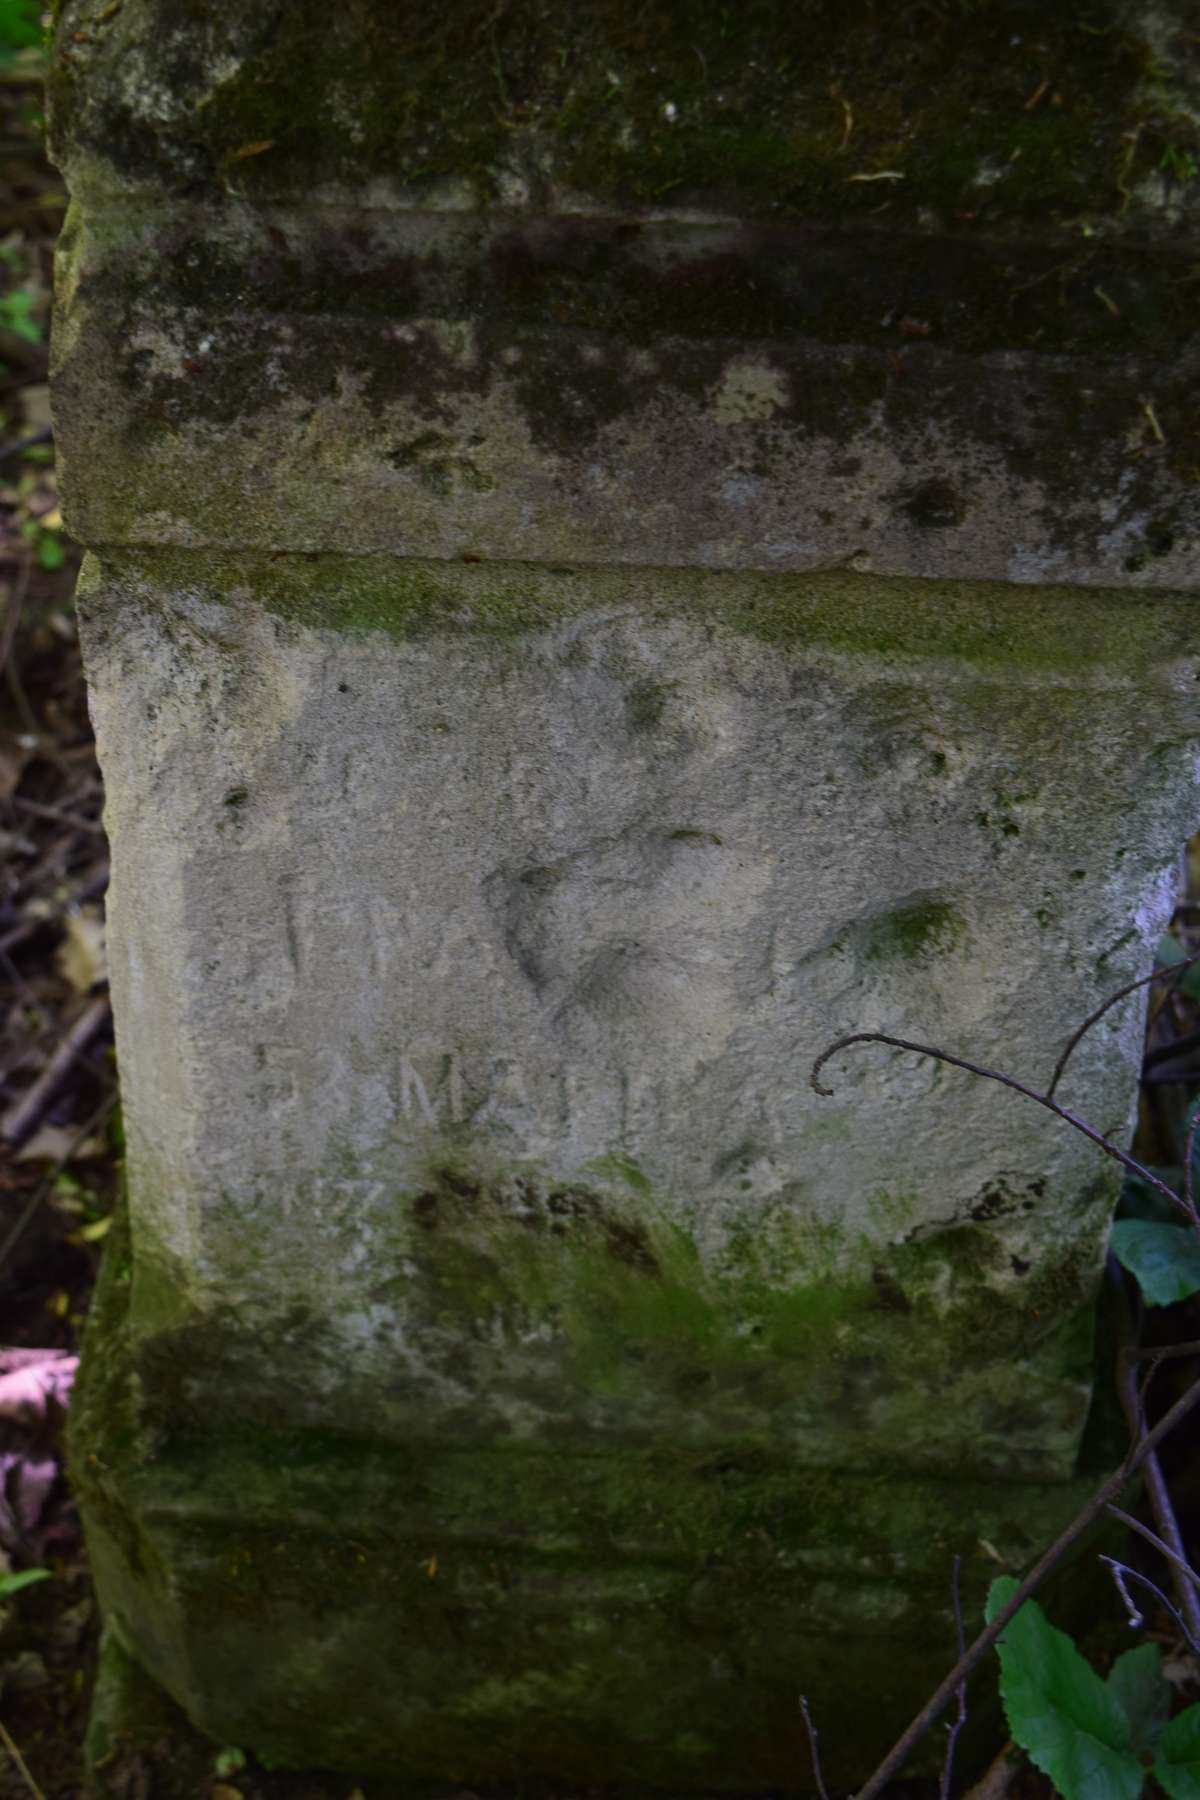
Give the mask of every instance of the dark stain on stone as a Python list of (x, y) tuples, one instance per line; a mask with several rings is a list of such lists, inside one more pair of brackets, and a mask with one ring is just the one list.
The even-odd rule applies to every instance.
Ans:
[(875, 1292), (875, 1304), (877, 1308), (895, 1313), (906, 1314), (912, 1312), (912, 1305), (900, 1284), (890, 1272), (877, 1266), (872, 1272), (872, 1282)]
[(1177, 530), (1174, 521), (1160, 517), (1151, 520), (1147, 525), (1140, 542), (1125, 559), (1125, 569), (1134, 574), (1154, 561), (1169, 555), (1176, 546)]
[(484, 1191), (482, 1183), (473, 1176), (461, 1173), (453, 1168), (447, 1168), (441, 1171), (440, 1180), (449, 1193), (458, 1199), (469, 1202), (478, 1200)]
[(424, 1229), (428, 1231), (436, 1230), (438, 1225), (438, 1196), (431, 1192), (424, 1192), (416, 1196), (413, 1205), (413, 1213), (417, 1223)]
[(997, 1180), (986, 1184), (980, 1195), (968, 1208), (968, 1216), (976, 1222), (984, 1222), (1005, 1216), (1018, 1209), (1018, 1204), (1003, 1183)]
[(520, 885), (538, 897), (546, 897), (558, 887), (563, 877), (562, 868), (551, 866), (534, 866), (523, 871), (519, 877)]
[(657, 382), (649, 372), (636, 370), (624, 345), (598, 336), (585, 340), (572, 340), (550, 334), (522, 340), (519, 360), (512, 368), (512, 387), (533, 439), (540, 449), (573, 458), (585, 453), (605, 427), (645, 405), (656, 392)]
[(721, 1453), (705, 1459), (694, 1467), (693, 1473), (705, 1480), (734, 1481), (758, 1478), (772, 1469), (772, 1456), (765, 1450), (748, 1449)]
[(1046, 1181), (1042, 1178), (1016, 1184), (1004, 1176), (998, 1176), (987, 1182), (967, 1209), (967, 1216), (978, 1223), (1035, 1210), (1036, 1200), (1044, 1194)]
[(641, 1273), (657, 1277), (660, 1273), (659, 1265), (650, 1245), (644, 1226), (638, 1221), (607, 1216), (602, 1221), (607, 1250), (614, 1259)]
[(563, 1185), (545, 1189), (529, 1176), (515, 1176), (506, 1181), (490, 1182), (448, 1165), (437, 1170), (435, 1181), (411, 1201), (414, 1221), (427, 1233), (441, 1232), (451, 1239), (456, 1229), (482, 1225), (490, 1240), (506, 1229), (541, 1238), (590, 1238), (599, 1242), (610, 1257), (638, 1275), (661, 1278), (661, 1269), (645, 1225), (638, 1219), (616, 1211), (607, 1199), (583, 1185)]
[(626, 727), (632, 735), (653, 731), (661, 722), (670, 690), (669, 685), (646, 680), (637, 683), (626, 692), (624, 703)]
[(680, 828), (668, 833), (668, 842), (690, 845), (696, 847), (719, 847), (723, 844), (721, 837), (713, 832), (695, 828)]
[(921, 529), (944, 529), (962, 525), (967, 515), (966, 503), (953, 485), (944, 480), (934, 479), (923, 483), (907, 493), (902, 503), (902, 509), (914, 525)]

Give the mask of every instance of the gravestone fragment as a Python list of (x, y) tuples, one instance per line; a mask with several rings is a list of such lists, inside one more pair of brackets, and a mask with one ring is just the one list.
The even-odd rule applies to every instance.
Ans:
[[(813, 1056), (843, 1031), (916, 1036), (1043, 1085), (1070, 1030), (1106, 993), (1147, 971), (1197, 809), (1196, 536), (1194, 57), (1180, 13), (986, 3), (879, 20), (873, 7), (477, 4), (187, 8), (174, 0), (63, 0), (50, 82), (53, 146), (73, 198), (59, 258), (54, 387), (70, 527), (89, 549), (79, 600), (113, 843), (111, 958), (128, 1147), (128, 1221), (109, 1251), (74, 1424), (76, 1478), (110, 1631), (206, 1733), (285, 1764), (472, 1785), (532, 1776), (678, 1790), (804, 1788), (810, 1779), (797, 1694), (808, 1693), (831, 1781), (860, 1781), (950, 1659), (949, 1566), (961, 1552), (969, 1610), (999, 1569), (1019, 1570), (1078, 1506), (1093, 1369), (1093, 1311), (1116, 1178), (1094, 1149), (1015, 1097), (910, 1055), (861, 1049), (829, 1064), (830, 1100), (808, 1085)], [(1141, 1050), (1137, 1002), (1112, 1013), (1078, 1051), (1063, 1096), (1105, 1132), (1128, 1129)]]

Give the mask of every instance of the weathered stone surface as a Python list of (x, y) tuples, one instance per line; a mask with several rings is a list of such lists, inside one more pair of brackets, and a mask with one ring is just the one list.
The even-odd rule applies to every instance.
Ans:
[[(1195, 560), (1200, 503), (1194, 352), (1168, 353), (1195, 255), (1172, 248), (1147, 267), (1145, 247), (1110, 251), (1102, 283), (1088, 256), (1044, 322), (1009, 307), (1012, 290), (1059, 291), (1063, 246), (925, 242), (885, 231), (867, 237), (717, 221), (478, 220), (477, 215), (214, 211), (175, 204), (74, 218), (64, 237), (58, 386), (65, 454), (91, 471), (76, 491), (74, 527), (89, 541), (792, 570), (834, 565), (877, 572), (1168, 587), (1187, 579)], [(1094, 293), (1104, 282), (1131, 307), (1133, 326), (1115, 323)]]
[(230, 6), (211, 16), (156, 0), (97, 17), (89, 1), (61, 9), (53, 83), (58, 151), (78, 204), (64, 239), (58, 385), (63, 450), (90, 468), (74, 495), (74, 527), (86, 541), (798, 570), (837, 564), (864, 571), (1171, 588), (1191, 578), (1200, 519), (1193, 264), (1200, 142), (1195, 39), (1170, 12), (994, 4), (878, 20), (872, 6), (750, 7), (731, 30), (723, 8), (558, 6), (354, 8)]
[[(475, 1783), (527, 1774), (698, 1789), (804, 1785), (798, 1690), (812, 1697), (832, 1780), (859, 1780), (946, 1661), (949, 1558), (961, 1550), (969, 1605), (1074, 1510), (1112, 1169), (1043, 1114), (935, 1065), (875, 1050), (834, 1064), (831, 1101), (807, 1085), (813, 1055), (843, 1030), (899, 1031), (1039, 1079), (1096, 999), (1145, 970), (1197, 807), (1191, 187), (1166, 154), (1190, 155), (1186, 44), (1168, 15), (973, 8), (969, 71), (914, 99), (965, 23), (955, 7), (881, 34), (873, 8), (749, 9), (735, 33), (704, 8), (510, 10), (354, 8), (339, 16), (129, 0), (116, 12), (67, 1), (58, 19), (55, 140), (76, 200), (62, 252), (55, 383), (71, 525), (93, 550), (79, 597), (114, 840), (111, 952), (129, 1146), (129, 1240), (114, 1244), (75, 1425), (77, 1474), (110, 1625), (206, 1731), (289, 1762)], [(1141, 1037), (1133, 1004), (1080, 1049), (1068, 1097), (1107, 1131), (1128, 1122)]]
[[(996, 1567), (986, 1543), (1015, 1564), (1076, 1499), (1071, 1477), (1090, 1391), (1090, 1306), (1113, 1188), (1092, 1150), (1010, 1099), (908, 1059), (876, 1054), (838, 1069), (834, 1102), (807, 1087), (812, 1053), (848, 1026), (921, 1031), (966, 1053), (1042, 1076), (1079, 1011), (1136, 971), (1169, 902), (1171, 853), (1192, 813), (1195, 659), (1189, 601), (824, 579), (264, 561), (143, 552), (105, 555), (82, 596), (114, 845), (113, 956), (129, 1134), (135, 1254), (126, 1315), (79, 1431), (116, 1474), (83, 1476), (103, 1591), (150, 1665), (214, 1734), (296, 1759), (496, 1778), (510, 1761), (594, 1777), (770, 1784), (795, 1765), (794, 1685), (818, 1680), (834, 1766), (856, 1766), (834, 1723), (840, 1667), (814, 1634), (931, 1646), (893, 1678), (880, 1729), (892, 1730), (944, 1651), (929, 1599), (952, 1548), (967, 1553), (973, 1597)], [(1106, 1126), (1126, 1118), (1138, 1051), (1137, 1018), (1126, 1014), (1083, 1056), (1073, 1091)], [(347, 1705), (370, 1661), (395, 1670), (410, 1707)], [(783, 1732), (713, 1708), (748, 1684)], [(230, 1609), (247, 1670), (229, 1682)]]

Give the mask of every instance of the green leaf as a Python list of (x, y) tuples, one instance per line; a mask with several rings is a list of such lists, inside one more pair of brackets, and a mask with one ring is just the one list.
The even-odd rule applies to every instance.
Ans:
[[(1127, 1173), (1123, 1182), (1116, 1216), (1121, 1219), (1134, 1219), (1178, 1226), (1183, 1218), (1180, 1209), (1157, 1190), (1152, 1188), (1137, 1175)], [(1183, 1169), (1177, 1166), (1151, 1166), (1151, 1172), (1175, 1192), (1182, 1193)]]
[(42, 342), (42, 331), (34, 315), (34, 300), (30, 293), (19, 288), (8, 294), (0, 296), (0, 327), (9, 331), (15, 336), (30, 342), (38, 343)]
[(40, 43), (42, 35), (40, 25), (39, 9), (34, 0), (0, 0), (0, 61), (17, 50), (34, 46)]
[[(997, 1647), (1001, 1664), (1001, 1695), (1012, 1736), (1067, 1800), (1137, 1800), (1143, 1786), (1144, 1772), (1133, 1751), (1130, 1723), (1116, 1696), (1080, 1655), (1070, 1637), (1051, 1625), (1036, 1602), (1027, 1601), (1004, 1631)], [(986, 1611), (990, 1620), (1018, 1588), (1012, 1577), (1002, 1577), (991, 1584)]]
[[(1187, 961), (1195, 953), (1169, 933), (1161, 937), (1156, 948), (1155, 965), (1156, 969), (1172, 968)], [(1155, 985), (1160, 989), (1170, 989), (1200, 1000), (1200, 963), (1195, 963), (1176, 981), (1163, 981)]]
[(52, 571), (62, 568), (66, 561), (66, 553), (60, 539), (54, 533), (46, 533), (40, 537), (37, 547), (36, 560), (42, 569)]
[(1172, 1800), (1200, 1800), (1200, 1705), (1194, 1704), (1178, 1715), (1167, 1725), (1161, 1735), (1153, 1770), (1158, 1781)]
[(0, 1599), (5, 1599), (36, 1583), (51, 1578), (53, 1571), (43, 1568), (35, 1568), (0, 1576)]
[(1162, 1673), (1162, 1655), (1158, 1644), (1146, 1643), (1124, 1652), (1116, 1661), (1108, 1676), (1107, 1687), (1117, 1700), (1130, 1723), (1133, 1747), (1137, 1752), (1153, 1751), (1168, 1716), (1171, 1690)]
[(1200, 1242), (1188, 1227), (1153, 1223), (1140, 1220), (1119, 1220), (1111, 1227), (1110, 1246), (1119, 1262), (1136, 1276), (1147, 1304), (1151, 1306), (1165, 1306), (1187, 1298), (1200, 1291)]
[(1180, 941), (1172, 935), (1168, 933), (1160, 937), (1156, 948), (1155, 967), (1159, 969), (1172, 967), (1187, 959), (1188, 953)]

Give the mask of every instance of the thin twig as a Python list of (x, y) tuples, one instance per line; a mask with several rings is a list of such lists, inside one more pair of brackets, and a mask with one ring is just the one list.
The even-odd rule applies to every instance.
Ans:
[(1147, 1071), (1169, 1063), (1200, 1046), (1200, 1031), (1192, 1031), (1156, 1046), (1147, 1052), (1143, 1066)]
[(0, 671), (8, 665), (31, 575), (31, 560), (27, 553), (20, 560), (17, 566), (17, 576), (8, 598), (2, 630), (0, 630)]
[(1196, 1235), (1200, 1238), (1200, 1217), (1197, 1213), (1194, 1195), (1194, 1159), (1198, 1132), (1200, 1132), (1200, 1104), (1194, 1110), (1186, 1140), (1184, 1167), (1184, 1202)]
[(860, 1790), (855, 1800), (875, 1800), (944, 1710), (957, 1691), (958, 1685), (978, 1666), (1020, 1608), (1105, 1509), (1111, 1504), (1153, 1451), (1200, 1402), (1200, 1379), (1194, 1382), (1103, 1483), (1015, 1589), (1012, 1598), (997, 1613), (955, 1665)]
[(1014, 1781), (1019, 1767), (1018, 1759), (1014, 1754), (1014, 1746), (1010, 1738), (980, 1779), (966, 1793), (963, 1800), (1003, 1800)]
[(1177, 1553), (1144, 1523), (1115, 1505), (1110, 1505), (1107, 1509), (1110, 1514), (1142, 1537), (1177, 1567), (1193, 1590), (1200, 1589), (1200, 1575), (1191, 1566), (1183, 1555)]
[(35, 1800), (46, 1800), (33, 1777), (20, 1751), (0, 1719), (0, 1738)]
[[(1200, 1355), (1200, 1339), (1167, 1346), (1144, 1346), (1126, 1352), (1133, 1359), (1140, 1361), (1150, 1361), (1154, 1364), (1190, 1356)], [(1152, 1367), (1150, 1375), (1154, 1372)]]
[[(1200, 1640), (1200, 1602), (1196, 1590), (1197, 1578), (1188, 1566), (1185, 1547), (1168, 1487), (1156, 1452), (1145, 1458), (1144, 1471), (1146, 1486), (1157, 1529), (1157, 1535), (1130, 1518), (1129, 1523), (1157, 1546), (1173, 1565), (1172, 1580), (1189, 1640)], [(1137, 1332), (1128, 1279), (1110, 1254), (1106, 1265), (1110, 1283), (1116, 1290), (1120, 1343), (1115, 1367), (1118, 1393), (1132, 1443), (1138, 1443), (1145, 1431), (1144, 1395), (1139, 1389), (1137, 1363), (1126, 1353)]]
[(47, 1109), (57, 1089), (90, 1042), (108, 1020), (110, 1009), (109, 996), (105, 993), (90, 999), (57, 1047), (43, 1071), (0, 1121), (0, 1133), (11, 1145), (18, 1146), (27, 1138)]
[(1173, 1620), (1193, 1653), (1200, 1653), (1200, 1642), (1193, 1640), (1183, 1616), (1162, 1590), (1149, 1576), (1114, 1558), (1101, 1554), (1099, 1561), (1108, 1566), (1121, 1599), (1126, 1608), (1129, 1624), (1136, 1629), (1144, 1629), (1146, 1625), (1144, 1613), (1129, 1593), (1126, 1584), (1128, 1580), (1135, 1581), (1149, 1591), (1163, 1609)]
[(94, 873), (84, 885), (58, 908), (45, 914), (26, 920), (0, 937), (0, 954), (12, 950), (48, 926), (60, 925), (75, 908), (103, 894), (108, 885), (109, 873), (108, 862), (104, 861), (94, 867)]
[(60, 1159), (54, 1164), (32, 1194), (0, 1246), (0, 1272), (40, 1205), (51, 1195), (58, 1177), (70, 1162), (78, 1149), (114, 1108), (118, 1095), (114, 1087), (77, 1130)]
[(45, 427), (25, 437), (0, 446), (0, 464), (23, 454), (29, 450), (49, 441), (53, 435), (50, 427)]
[[(967, 1721), (966, 1682), (965, 1676), (958, 1683), (958, 1712), (949, 1732), (940, 1785), (940, 1800), (949, 1800), (951, 1788), (954, 1754), (958, 1738)], [(956, 1642), (960, 1663), (966, 1653), (965, 1632), (961, 1600), (961, 1556), (956, 1552), (953, 1563), (952, 1592), (956, 1631)]]
[(821, 1068), (836, 1053), (856, 1043), (880, 1043), (903, 1050), (932, 1057), (973, 1074), (999, 1083), (1042, 1106), (1079, 1131), (1112, 1159), (1139, 1177), (1149, 1186), (1172, 1202), (1175, 1207), (1185, 1210), (1179, 1195), (1150, 1170), (1130, 1155), (1110, 1143), (1101, 1133), (1045, 1095), (1005, 1073), (982, 1066), (934, 1047), (876, 1032), (863, 1032), (846, 1035), (827, 1047), (815, 1060), (810, 1075), (810, 1083), (816, 1092), (824, 1097), (831, 1097), (835, 1090), (822, 1086), (818, 1078)]
[(1200, 959), (1200, 951), (1192, 956), (1131, 982), (1110, 995), (1074, 1032), (1060, 1056), (1047, 1089), (1047, 1098), (1052, 1099), (1071, 1055), (1086, 1033), (1114, 1006), (1138, 990), (1159, 981), (1180, 975)]
[[(1118, 1560), (1103, 1554), (1099, 1560), (1109, 1568), (1120, 1599), (1125, 1609), (1129, 1626), (1136, 1630), (1144, 1629), (1146, 1624), (1144, 1613), (1131, 1596), (1126, 1585), (1126, 1576), (1135, 1574), (1128, 1566)], [(1150, 1585), (1158, 1598), (1166, 1604), (1165, 1599), (1151, 1583)]]
[(18, 810), (38, 818), (65, 825), (77, 831), (104, 836), (106, 832), (100, 820), (82, 818), (46, 804), (29, 800), (17, 794), (12, 801), (13, 806)]
[(800, 1704), (808, 1738), (811, 1762), (820, 1800), (830, 1800), (823, 1778), (820, 1762), (817, 1730), (812, 1720), (806, 1695), (801, 1695)]

